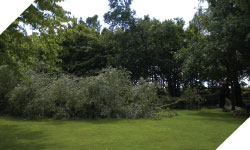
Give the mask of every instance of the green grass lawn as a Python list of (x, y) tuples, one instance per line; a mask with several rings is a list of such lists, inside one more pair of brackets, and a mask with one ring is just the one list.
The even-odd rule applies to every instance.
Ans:
[(137, 120), (118, 120), (112, 119), (92, 120), (70, 121), (45, 120), (39, 121), (27, 121), (20, 119), (16, 119), (9, 117), (0, 117), (0, 150), (214, 150), (234, 131), (246, 120), (246, 117), (233, 116), (230, 114), (221, 112), (220, 110), (213, 110), (191, 111), (184, 110), (182, 111), (177, 111), (178, 116), (171, 118), (164, 118), (160, 120), (141, 119)]

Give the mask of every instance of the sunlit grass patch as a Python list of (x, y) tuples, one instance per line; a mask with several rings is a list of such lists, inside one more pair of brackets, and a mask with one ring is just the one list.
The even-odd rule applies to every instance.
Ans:
[(224, 113), (220, 110), (216, 110), (211, 110), (192, 111), (184, 110), (175, 111), (179, 114), (171, 118), (164, 117), (160, 120), (145, 119), (129, 120), (123, 119), (119, 120), (115, 119), (85, 120), (75, 121), (53, 120), (29, 121), (7, 117), (0, 117), (0, 149), (3, 150), (71, 150), (111, 150), (116, 149), (141, 150), (160, 150), (164, 149), (171, 150), (214, 150), (234, 131), (247, 119), (245, 117), (237, 116), (233, 116), (228, 113)]

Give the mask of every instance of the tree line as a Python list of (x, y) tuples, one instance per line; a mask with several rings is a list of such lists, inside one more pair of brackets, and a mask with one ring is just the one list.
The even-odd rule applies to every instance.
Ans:
[[(109, 5), (110, 9), (104, 16), (105, 22), (109, 24), (109, 28), (102, 28), (97, 16), (90, 17), (85, 20), (69, 17), (69, 12), (64, 11), (57, 3), (62, 0), (43, 1), (41, 0), (36, 0), (34, 5), (30, 6), (0, 37), (0, 65), (10, 65), (17, 74), (24, 70), (31, 69), (43, 72), (62, 72), (72, 74), (83, 77), (92, 76), (96, 76), (104, 68), (112, 67), (115, 68), (124, 68), (131, 72), (131, 80), (136, 85), (141, 78), (149, 78), (149, 82), (156, 82), (173, 97), (180, 97), (182, 88), (194, 88), (201, 92), (205, 87), (205, 83), (210, 88), (219, 87), (221, 82), (226, 82), (231, 88), (233, 109), (237, 106), (243, 106), (241, 86), (241, 80), (247, 76), (249, 79), (250, 68), (249, 53), (250, 43), (250, 2), (246, 0), (200, 0), (208, 3), (208, 8), (199, 8), (193, 18), (189, 23), (187, 28), (184, 27), (185, 23), (183, 19), (178, 18), (161, 21), (149, 16), (144, 16), (144, 18), (135, 18), (136, 11), (131, 9), (132, 0), (109, 0)], [(38, 32), (28, 35), (20, 23), (28, 24)], [(67, 24), (62, 24), (62, 22), (71, 22)]]

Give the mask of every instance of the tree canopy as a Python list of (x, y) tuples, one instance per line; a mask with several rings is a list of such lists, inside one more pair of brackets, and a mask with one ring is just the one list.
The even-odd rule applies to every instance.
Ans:
[(110, 29), (121, 28), (124, 30), (128, 29), (131, 24), (133, 23), (134, 19), (135, 11), (133, 10), (131, 10), (130, 6), (132, 2), (132, 0), (109, 0), (109, 4), (110, 10), (104, 15), (105, 23), (111, 24), (110, 25)]
[[(62, 22), (69, 20), (67, 16), (68, 12), (64, 11), (57, 3), (63, 0), (52, 0), (46, 1), (40, 0), (36, 0), (27, 10), (23, 12), (21, 16), (16, 19), (8, 28), (8, 29), (1, 34), (0, 39), (0, 50), (1, 54), (0, 58), (0, 65), (8, 65), (12, 66), (18, 70), (31, 67), (37, 64), (37, 60), (46, 62), (47, 66), (50, 68), (54, 68), (56, 63), (61, 60), (57, 59), (58, 52), (62, 48), (57, 44), (60, 43), (60, 37), (57, 36), (62, 28), (63, 26)], [(27, 35), (25, 24), (30, 27), (37, 33), (34, 33), (30, 36)]]
[[(109, 0), (109, 5), (110, 9), (104, 16), (105, 22), (109, 24), (109, 28), (102, 28), (97, 15), (87, 18), (86, 20), (69, 17), (67, 12), (57, 4), (62, 0), (47, 0), (49, 1), (36, 0), (0, 37), (0, 66), (8, 65), (18, 72), (29, 69), (37, 70), (41, 72), (57, 71), (61, 71), (79, 76), (95, 76), (104, 68), (110, 67), (117, 68), (122, 68), (131, 72), (131, 79), (134, 84), (138, 84), (141, 78), (147, 78), (150, 83), (155, 82), (159, 84), (159, 88), (166, 92), (173, 97), (179, 97), (186, 88), (196, 89), (198, 93), (204, 92), (206, 88), (219, 88), (221, 82), (226, 82), (228, 87), (230, 86), (233, 105), (233, 109), (237, 106), (243, 106), (241, 84), (243, 78), (249, 77), (250, 71), (249, 51), (250, 45), (250, 4), (248, 0), (200, 0), (208, 2), (208, 8), (199, 8), (186, 28), (184, 20), (180, 18), (175, 18), (163, 21), (147, 16), (140, 18), (135, 18), (135, 11), (131, 9), (132, 0)], [(34, 31), (32, 35), (27, 35), (26, 28), (24, 25), (29, 25)]]

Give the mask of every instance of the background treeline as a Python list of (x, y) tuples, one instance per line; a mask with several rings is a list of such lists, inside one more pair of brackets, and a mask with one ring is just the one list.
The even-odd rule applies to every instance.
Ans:
[[(0, 66), (6, 67), (11, 71), (5, 75), (17, 76), (10, 80), (14, 82), (18, 80), (17, 84), (10, 83), (6, 86), (5, 78), (0, 84), (1, 92), (0, 99), (0, 109), (16, 110), (11, 114), (19, 111), (6, 106), (12, 104), (24, 112), (17, 113), (25, 116), (24, 110), (28, 112), (32, 109), (39, 110), (34, 108), (24, 109), (21, 105), (27, 107), (29, 102), (33, 103), (33, 97), (28, 94), (19, 100), (18, 92), (25, 93), (17, 90), (29, 89), (26, 84), (30, 86), (37, 86), (39, 93), (44, 92), (44, 97), (34, 98), (35, 103), (44, 98), (43, 104), (48, 100), (55, 101), (64, 97), (52, 98), (54, 96), (49, 89), (60, 90), (55, 85), (60, 84), (62, 88), (71, 87), (67, 89), (77, 93), (84, 87), (88, 89), (88, 85), (77, 88), (81, 83), (76, 78), (89, 82), (92, 77), (98, 82), (100, 87), (96, 87), (97, 92), (103, 88), (107, 88), (108, 95), (112, 95), (112, 90), (122, 92), (124, 86), (136, 93), (136, 88), (140, 88), (141, 78), (147, 79), (147, 85), (159, 84), (153, 90), (163, 105), (169, 106), (178, 102), (186, 104), (182, 108), (195, 108), (200, 106), (202, 102), (209, 104), (205, 98), (214, 95), (213, 100), (218, 96), (218, 88), (221, 82), (225, 82), (230, 88), (230, 98), (232, 102), (232, 110), (237, 106), (245, 106), (242, 96), (248, 99), (249, 90), (242, 91), (243, 79), (249, 78), (250, 68), (249, 53), (250, 43), (250, 2), (246, 0), (205, 0), (209, 3), (207, 9), (199, 8), (188, 26), (184, 27), (185, 23), (181, 18), (160, 21), (149, 16), (142, 18), (135, 18), (136, 12), (130, 8), (132, 0), (109, 0), (110, 9), (104, 16), (105, 21), (111, 27), (102, 29), (97, 15), (90, 17), (85, 20), (72, 18), (57, 4), (60, 0), (45, 1), (37, 0), (0, 36)], [(118, 72), (124, 69), (131, 73), (126, 84), (122, 82), (122, 75), (117, 75), (121, 80), (116, 83), (117, 88), (109, 87), (104, 87), (104, 79), (111, 83), (116, 81), (104, 77), (103, 81), (99, 82), (99, 78), (109, 72)], [(67, 99), (63, 104), (53, 103), (64, 107), (55, 108), (56, 112), (43, 115), (48, 117), (61, 111), (70, 116)], [(44, 81), (39, 77), (43, 75), (54, 74), (55, 78), (50, 78), (47, 85), (41, 85)], [(119, 101), (128, 105), (131, 93), (118, 95), (122, 97)], [(31, 35), (27, 35), (25, 28), (21, 24), (29, 24), (35, 32)], [(39, 78), (34, 84), (32, 80), (33, 75), (26, 75), (31, 69)], [(115, 115), (123, 116), (125, 112), (119, 112), (108, 110), (110, 113), (104, 117)], [(84, 107), (83, 111), (90, 112), (95, 110), (92, 106)], [(100, 74), (102, 68), (120, 68), (112, 70)], [(147, 98), (148, 91), (143, 90), (139, 92)], [(98, 110), (96, 116), (102, 116), (102, 110)], [(101, 102), (104, 95), (98, 95), (100, 99), (95, 99)], [(106, 107), (115, 107), (105, 102)], [(137, 98), (144, 103), (147, 99)], [(66, 77), (61, 74), (67, 74), (72, 77)], [(132, 111), (136, 107), (128, 106)], [(146, 103), (148, 108), (152, 103)], [(78, 113), (75, 107), (73, 113)], [(155, 97), (151, 95), (150, 101)], [(217, 105), (218, 101), (211, 104)], [(117, 107), (120, 111), (124, 108)], [(78, 95), (71, 93), (73, 97)], [(66, 90), (62, 93), (71, 92)], [(26, 104), (24, 99), (28, 99)], [(155, 106), (150, 109), (155, 110)], [(86, 116), (92, 116), (82, 113)], [(112, 98), (116, 100), (116, 96)], [(61, 22), (68, 22), (67, 24)]]

